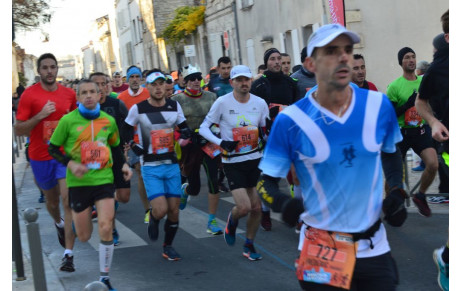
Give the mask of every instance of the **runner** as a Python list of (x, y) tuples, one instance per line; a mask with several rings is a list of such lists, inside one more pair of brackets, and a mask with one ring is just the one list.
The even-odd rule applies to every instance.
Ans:
[(181, 147), (182, 152), (181, 157), (181, 168), (183, 176), (187, 178), (188, 182), (182, 185), (183, 194), (181, 198), (180, 210), (183, 210), (186, 206), (189, 195), (195, 196), (199, 194), (201, 186), (200, 173), (200, 168), (202, 164), (205, 168), (208, 182), (208, 206), (209, 212), (207, 228), (207, 232), (213, 235), (218, 235), (222, 234), (222, 230), (217, 223), (215, 216), (219, 201), (219, 194), (217, 173), (218, 166), (215, 157), (221, 153), (215, 152), (211, 152), (205, 153), (208, 142), (198, 132), (200, 125), (216, 99), (216, 95), (211, 92), (202, 90), (200, 84), (203, 78), (198, 68), (189, 65), (181, 69), (185, 81), (186, 87), (184, 92), (173, 96), (171, 99), (177, 101), (181, 106), (190, 128), (193, 132), (192, 137), (192, 143), (184, 147)]
[[(71, 226), (72, 220), (71, 211), (68, 201), (68, 191), (65, 179), (66, 173), (64, 167), (50, 156), (47, 151), (50, 138), (57, 124), (61, 117), (76, 108), (75, 92), (68, 88), (62, 86), (56, 82), (58, 71), (58, 64), (54, 55), (50, 53), (45, 53), (38, 58), (37, 63), (38, 72), (40, 76), (40, 82), (27, 88), (21, 96), (16, 117), (15, 131), (18, 136), (22, 135), (31, 136), (28, 151), (31, 167), (37, 184), (44, 193), (48, 212), (54, 221), (57, 230), (59, 242), (65, 249), (60, 267), (61, 271), (71, 272), (75, 271), (73, 260), (73, 250), (75, 237)], [(64, 210), (64, 221), (61, 217), (59, 204), (61, 196)]]
[[(101, 94), (100, 105), (100, 109), (112, 116), (115, 120), (121, 137), (123, 137), (124, 126), (125, 122), (124, 121), (128, 113), (127, 109), (122, 100), (109, 97), (108, 84), (110, 81), (105, 73), (97, 72), (91, 74), (89, 78), (91, 81), (95, 82), (98, 87)], [(123, 179), (122, 166), (124, 165), (115, 160), (112, 168), (114, 177), (115, 191), (115, 215), (118, 207), (118, 202), (127, 203), (130, 198), (130, 181), (126, 181)], [(113, 238), (115, 247), (119, 244), (119, 234), (115, 226), (115, 220), (114, 218), (113, 227)], [(126, 142), (120, 137), (120, 144), (124, 146)]]
[[(126, 106), (128, 110), (134, 105), (145, 100), (149, 98), (150, 94), (145, 88), (140, 86), (140, 82), (142, 77), (141, 69), (136, 66), (130, 66), (127, 70), (127, 77), (129, 85), (129, 88), (118, 95), (118, 99), (122, 100)], [(142, 177), (140, 167), (139, 158), (132, 150), (128, 150), (128, 162), (130, 166), (134, 169), (138, 178), (138, 191), (144, 210), (144, 223), (149, 223), (149, 203), (147, 197), (146, 191)], [(135, 141), (138, 142), (137, 132), (135, 134)]]
[[(318, 85), (308, 91), (306, 97), (285, 109), (278, 115), (271, 130), (266, 149), (259, 168), (264, 172), (258, 186), (259, 193), (274, 211), (282, 212), (283, 221), (294, 227), (300, 214), (304, 224), (301, 231), (299, 245), (301, 252), (296, 272), (302, 289), (310, 290), (395, 290), (398, 282), (398, 275), (386, 236), (385, 228), (379, 219), (382, 206), (389, 225), (400, 226), (408, 215), (404, 207), (404, 193), (399, 189), (394, 189), (384, 201), (382, 195), (382, 176), (380, 160), (381, 151), (392, 153), (396, 151), (396, 143), (402, 139), (395, 114), (390, 102), (382, 93), (361, 89), (350, 83), (352, 74), (353, 44), (360, 41), (359, 36), (338, 24), (328, 24), (315, 31), (309, 39), (307, 69), (316, 75)], [(285, 177), (290, 168), (293, 163), (302, 189), (303, 201), (281, 193), (278, 187), (277, 179)], [(402, 163), (396, 162), (392, 165), (399, 168)]]
[[(112, 222), (114, 218), (114, 176), (111, 168), (115, 159), (119, 163), (124, 164), (122, 169), (125, 180), (130, 180), (132, 173), (129, 167), (125, 162), (120, 143), (118, 131), (115, 121), (111, 116), (100, 110), (100, 94), (98, 86), (91, 80), (81, 80), (77, 89), (79, 105), (78, 109), (73, 111), (62, 118), (59, 122), (50, 140), (49, 153), (58, 161), (67, 167), (67, 174), (66, 179), (69, 190), (70, 205), (76, 233), (81, 242), (85, 242), (90, 239), (92, 232), (91, 210), (94, 203), (98, 211), (98, 230), (100, 239), (99, 250), (100, 281), (104, 283), (110, 290), (116, 290), (111, 286), (109, 275), (113, 254), (114, 247), (112, 233)], [(64, 147), (65, 155), (59, 149), (60, 145)]]
[[(180, 171), (174, 149), (174, 129), (176, 125), (182, 130), (190, 132), (186, 123), (181, 107), (178, 102), (165, 97), (165, 76), (158, 70), (153, 70), (146, 78), (146, 87), (150, 94), (150, 98), (137, 104), (130, 109), (126, 122), (130, 130), (129, 137), (131, 141), (130, 145), (134, 152), (140, 156), (141, 170), (151, 208), (148, 230), (148, 235), (152, 241), (157, 241), (159, 234), (159, 223), (163, 217), (168, 216), (164, 226), (165, 234), (163, 246), (163, 257), (169, 260), (177, 261), (182, 258), (171, 245), (178, 229), (179, 221), (179, 208), (181, 193), (181, 184)], [(138, 125), (139, 135), (139, 143), (134, 142), (132, 127)]]
[[(224, 151), (222, 155), (222, 161), (232, 194), (236, 204), (229, 213), (224, 236), (226, 243), (231, 246), (235, 244), (235, 234), (239, 219), (248, 215), (246, 239), (243, 249), (243, 255), (250, 260), (261, 260), (261, 255), (254, 249), (254, 241), (261, 218), (261, 202), (257, 194), (256, 186), (260, 173), (258, 165), (262, 155), (259, 148), (260, 128), (265, 127), (265, 121), (268, 116), (268, 106), (263, 99), (249, 93), (251, 87), (252, 77), (251, 70), (247, 66), (239, 65), (231, 69), (230, 80), (233, 91), (217, 99), (200, 127), (200, 134), (213, 143), (221, 146)], [(219, 124), (222, 139), (212, 133), (210, 127), (214, 124)]]

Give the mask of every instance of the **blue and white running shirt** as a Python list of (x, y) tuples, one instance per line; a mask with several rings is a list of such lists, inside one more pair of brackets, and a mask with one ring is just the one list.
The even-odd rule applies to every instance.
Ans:
[(350, 106), (342, 117), (338, 117), (319, 105), (311, 95), (317, 90), (317, 86), (311, 89), (304, 98), (280, 112), (274, 123), (259, 167), (266, 175), (285, 178), (293, 162), (300, 182), (305, 210), (301, 217), (306, 224), (320, 229), (352, 233), (366, 231), (379, 217), (382, 204), (382, 176), (380, 151), (391, 153), (396, 151), (395, 144), (402, 140), (395, 112), (388, 98), (383, 93), (361, 89), (350, 83), (353, 92)]

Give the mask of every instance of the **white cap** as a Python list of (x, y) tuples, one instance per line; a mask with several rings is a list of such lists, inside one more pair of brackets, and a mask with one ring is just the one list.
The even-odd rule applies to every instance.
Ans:
[(250, 68), (244, 65), (238, 65), (233, 67), (230, 73), (230, 78), (232, 79), (236, 78), (240, 76), (243, 76), (248, 78), (252, 78), (252, 74)]
[(151, 84), (155, 82), (156, 80), (162, 78), (160, 79), (166, 80), (165, 76), (160, 72), (153, 72), (147, 76), (146, 81), (147, 84)]
[(182, 68), (182, 74), (184, 78), (192, 74), (199, 73), (201, 74), (201, 71), (198, 65), (195, 66), (195, 67), (190, 64), (189, 65)]
[(345, 27), (339, 24), (328, 24), (321, 27), (314, 32), (309, 38), (307, 48), (307, 57), (311, 57), (312, 53), (315, 48), (322, 47), (328, 44), (340, 35), (344, 34), (350, 37), (353, 43), (353, 44), (361, 42), (359, 35), (346, 29)]

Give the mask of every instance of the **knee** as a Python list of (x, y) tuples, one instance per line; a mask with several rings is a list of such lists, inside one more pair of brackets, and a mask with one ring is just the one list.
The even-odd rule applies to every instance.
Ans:
[(437, 171), (438, 169), (439, 164), (437, 159), (429, 159), (429, 160), (425, 162), (426, 167), (425, 169), (430, 172), (433, 173)]
[(87, 242), (91, 237), (91, 233), (85, 232), (80, 232), (77, 230), (76, 234), (79, 240), (79, 241), (83, 242)]
[(238, 206), (238, 211), (241, 216), (246, 216), (251, 211), (251, 207), (248, 205), (242, 205)]
[(117, 201), (121, 203), (128, 203), (130, 198), (130, 189), (118, 189), (116, 193)]
[(152, 212), (153, 216), (157, 219), (161, 219), (162, 218), (166, 215), (167, 211), (167, 208), (160, 205), (161, 206), (153, 206), (152, 208)]
[(98, 222), (99, 224), (99, 232), (101, 237), (106, 236), (112, 233), (112, 220), (108, 221), (102, 221), (102, 220)]

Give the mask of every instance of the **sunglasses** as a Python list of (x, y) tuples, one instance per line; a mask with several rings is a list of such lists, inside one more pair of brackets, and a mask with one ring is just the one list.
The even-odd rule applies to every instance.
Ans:
[(196, 76), (188, 78), (188, 81), (197, 81), (195, 80), (201, 81), (203, 79), (202, 76)]

